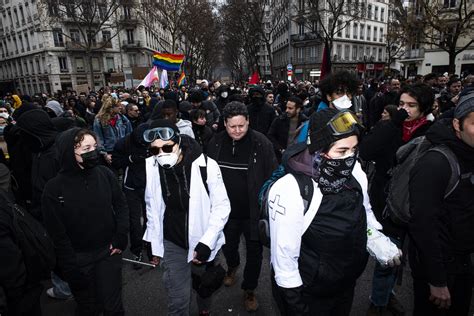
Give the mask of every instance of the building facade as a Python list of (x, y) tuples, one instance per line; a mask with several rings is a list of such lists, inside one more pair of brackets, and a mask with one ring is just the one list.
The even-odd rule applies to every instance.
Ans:
[[(161, 25), (145, 25), (141, 22), (136, 1), (124, 1), (104, 24), (101, 20), (102, 15), (97, 17), (97, 30), (94, 35), (87, 34), (87, 41), (91, 44), (85, 44), (84, 31), (90, 26), (71, 15), (61, 15), (53, 8), (46, 6), (42, 0), (0, 0), (0, 93), (15, 89), (24, 94), (53, 93), (62, 90), (83, 90), (89, 87), (96, 90), (108, 84), (129, 87), (135, 86), (151, 68), (153, 51), (171, 51), (170, 36)], [(94, 77), (92, 84), (90, 74), (92, 70)], [(86, 45), (90, 51), (85, 50)]]
[[(360, 13), (356, 18), (350, 14), (350, 9), (345, 10), (348, 14), (341, 15), (337, 23), (336, 31), (331, 49), (331, 57), (333, 70), (349, 69), (358, 72), (360, 77), (377, 76), (381, 74), (385, 68), (386, 50), (385, 34), (387, 29), (388, 11), (388, 1), (381, 1), (368, 0), (360, 2)], [(287, 65), (292, 64), (294, 78), (300, 80), (314, 80), (319, 78), (324, 44), (322, 27), (308, 22), (307, 18), (309, 9), (306, 0), (295, 1), (291, 0), (288, 12), (290, 22), (286, 19), (281, 25), (275, 35), (273, 46), (273, 54), (277, 78), (284, 79), (287, 75)], [(324, 29), (328, 29), (328, 25), (333, 23), (331, 19), (334, 15), (323, 10)]]

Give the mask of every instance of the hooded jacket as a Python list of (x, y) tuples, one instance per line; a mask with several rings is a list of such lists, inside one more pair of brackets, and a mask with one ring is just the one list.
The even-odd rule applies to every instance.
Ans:
[(193, 131), (192, 124), (190, 121), (182, 119), (178, 119), (177, 123), (176, 121), (176, 126), (178, 127), (180, 134), (185, 135), (187, 135), (193, 138), (195, 138), (194, 132)]
[(255, 104), (253, 103), (248, 106), (249, 122), (251, 128), (265, 135), (267, 135), (268, 132), (272, 123), (276, 117), (274, 109), (270, 106), (266, 104), (264, 98), (263, 99), (261, 104)]
[(32, 192), (32, 211), (33, 215), (39, 218), (41, 213), (40, 207), (41, 201), (41, 197), (45, 184), (56, 175), (59, 169), (58, 160), (58, 153), (54, 145), (58, 132), (51, 119), (45, 111), (40, 109), (28, 111), (21, 115), (17, 122), (17, 126), (21, 129), (22, 136), (33, 152), (32, 161), (32, 172), (31, 176)]
[(474, 171), (474, 148), (470, 147), (457, 137), (452, 126), (452, 120), (443, 120), (434, 124), (425, 135), (435, 145), (444, 144), (450, 148), (457, 158), (460, 168), (461, 179), (455, 190), (448, 196), (444, 198), (446, 187), (451, 176), (451, 168), (447, 160), (442, 154), (435, 152), (429, 152), (420, 158), (410, 173), (409, 192), (409, 201), (412, 218), (408, 228), (415, 247), (411, 248), (410, 259), (414, 275), (427, 279), (429, 283), (435, 286), (445, 286), (447, 281), (447, 275), (451, 273), (466, 273), (459, 264), (458, 259), (469, 257), (469, 254), (474, 252), (474, 203), (472, 175)]
[(81, 169), (77, 163), (74, 151), (74, 140), (80, 128), (74, 128), (61, 134), (57, 141), (57, 145), (60, 155), (60, 169), (59, 174), (47, 183), (42, 196), (42, 210), (45, 226), (53, 240), (56, 249), (58, 272), (69, 282), (80, 282), (81, 278), (76, 259), (76, 253), (87, 253), (112, 247), (124, 250), (127, 244), (128, 224), (128, 209), (126, 201), (115, 175), (106, 167), (98, 165), (90, 169)]
[[(281, 160), (281, 151), (287, 148), (288, 137), (290, 125), (290, 118), (286, 114), (282, 114), (274, 120), (268, 132), (268, 137), (272, 142), (275, 149), (276, 154), (279, 160)], [(298, 114), (297, 131), (297, 135), (301, 128), (303, 123), (309, 119), (302, 113)], [(297, 139), (295, 136), (295, 143)]]
[(64, 111), (59, 102), (55, 100), (51, 100), (47, 102), (46, 107), (52, 110), (56, 115), (56, 117), (57, 117), (61, 116), (64, 112)]
[[(206, 167), (206, 160), (203, 154), (194, 155), (189, 143), (194, 143), (198, 151), (197, 144), (186, 136), (182, 136), (182, 145), (189, 148), (183, 148), (183, 164), (185, 168), (190, 163), (189, 174), (190, 179), (189, 184), (188, 212), (184, 222), (188, 250), (187, 263), (193, 259), (193, 253), (197, 245), (201, 243), (208, 247), (211, 251), (208, 261), (212, 261), (225, 241), (223, 230), (230, 212), (230, 204), (219, 167), (213, 159), (208, 158)], [(163, 190), (169, 190), (163, 185), (161, 168), (158, 163), (155, 156), (146, 159), (146, 182), (145, 197), (147, 217), (147, 226), (143, 240), (151, 243), (152, 252), (153, 256), (164, 257), (164, 248), (163, 244), (165, 225), (164, 218), (167, 207), (163, 198)], [(209, 194), (207, 192), (202, 179), (200, 167), (207, 168), (207, 183)], [(172, 172), (172, 168), (167, 172)]]

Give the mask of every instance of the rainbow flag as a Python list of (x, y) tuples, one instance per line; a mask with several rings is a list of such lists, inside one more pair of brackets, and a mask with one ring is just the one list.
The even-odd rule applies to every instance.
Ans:
[(186, 77), (184, 72), (183, 71), (178, 79), (178, 86), (181, 86), (186, 84)]
[(182, 54), (176, 54), (162, 53), (156, 52), (153, 56), (153, 64), (159, 68), (164, 70), (171, 71), (179, 71), (180, 65), (181, 65), (183, 61), (185, 56)]

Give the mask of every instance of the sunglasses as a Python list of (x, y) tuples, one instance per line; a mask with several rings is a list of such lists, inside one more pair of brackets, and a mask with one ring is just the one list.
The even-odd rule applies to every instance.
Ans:
[(155, 128), (146, 130), (143, 134), (143, 137), (146, 142), (150, 143), (156, 140), (156, 139), (160, 139), (164, 141), (167, 141), (172, 139), (177, 135), (173, 129), (168, 127), (159, 127)]
[(333, 135), (335, 136), (347, 134), (353, 132), (358, 126), (363, 127), (358, 117), (353, 112), (349, 111), (342, 111), (335, 115), (326, 125), (331, 129)]
[(165, 145), (161, 147), (156, 146), (152, 146), (149, 148), (149, 152), (153, 155), (155, 156), (159, 154), (161, 153), (159, 152), (168, 153), (172, 153), (174, 148), (175, 144), (168, 144), (170, 145)]

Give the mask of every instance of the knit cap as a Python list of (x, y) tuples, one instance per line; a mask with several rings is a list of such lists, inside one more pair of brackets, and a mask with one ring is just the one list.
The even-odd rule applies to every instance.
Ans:
[(474, 112), (474, 88), (466, 88), (460, 95), (458, 103), (454, 111), (454, 117), (458, 119), (460, 119), (466, 116), (471, 112)]

